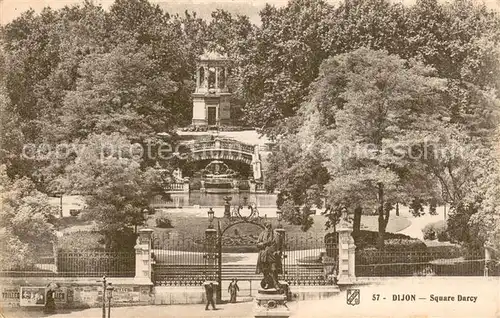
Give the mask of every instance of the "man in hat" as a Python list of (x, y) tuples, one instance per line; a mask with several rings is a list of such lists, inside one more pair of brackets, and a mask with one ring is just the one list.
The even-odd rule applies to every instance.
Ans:
[(206, 305), (205, 310), (208, 310), (210, 303), (214, 311), (216, 309), (213, 297), (214, 293), (214, 286), (213, 282), (211, 282), (205, 284), (205, 289), (207, 301)]

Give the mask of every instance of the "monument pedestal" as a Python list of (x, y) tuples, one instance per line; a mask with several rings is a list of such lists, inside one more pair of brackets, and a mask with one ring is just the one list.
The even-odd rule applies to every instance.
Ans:
[(268, 317), (288, 318), (290, 316), (290, 312), (286, 304), (287, 296), (278, 290), (273, 288), (274, 289), (259, 289), (255, 301), (254, 314), (255, 318)]

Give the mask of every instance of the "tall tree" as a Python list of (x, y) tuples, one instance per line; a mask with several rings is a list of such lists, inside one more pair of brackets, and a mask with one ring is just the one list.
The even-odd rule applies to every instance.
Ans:
[(40, 251), (51, 251), (52, 245), (56, 239), (53, 222), (58, 211), (57, 207), (52, 206), (49, 202), (47, 196), (37, 190), (33, 182), (26, 177), (11, 179), (7, 176), (6, 165), (0, 165), (0, 204), (2, 208), (0, 210), (0, 240), (2, 243), (2, 248), (0, 252), (0, 267), (5, 270), (11, 270), (27, 268), (35, 264)]
[(207, 49), (226, 55), (237, 60), (242, 56), (246, 55), (250, 48), (251, 38), (253, 37), (254, 27), (250, 22), (248, 17), (243, 15), (237, 15), (234, 17), (227, 11), (220, 9), (212, 12), (211, 16), (212, 18), (207, 29)]
[[(97, 221), (99, 231), (106, 237), (106, 247), (110, 249), (131, 248), (135, 240), (131, 232), (132, 226), (143, 223), (143, 210), (149, 210), (149, 201), (154, 195), (162, 194), (163, 180), (153, 168), (141, 169), (140, 163), (142, 155), (140, 145), (131, 143), (126, 137), (117, 133), (111, 134), (92, 134), (81, 144), (77, 155), (73, 163), (67, 166), (65, 175), (59, 180), (62, 188), (69, 192), (74, 192), (87, 195), (86, 206), (82, 217)], [(128, 237), (130, 241), (124, 242), (123, 237)]]
[(279, 190), (277, 201), (277, 205), (283, 212), (284, 219), (293, 224), (302, 225), (302, 230), (307, 230), (312, 224), (312, 220), (309, 213), (313, 206), (323, 208), (324, 186), (329, 180), (328, 172), (322, 165), (322, 159), (319, 151), (305, 151), (296, 141), (296, 135), (292, 135), (280, 143), (280, 147), (273, 152), (268, 160), (269, 165), (267, 169), (270, 173), (265, 181), (266, 187), (269, 191)]
[[(389, 210), (393, 204), (407, 200), (407, 194), (419, 191), (428, 195), (432, 194), (433, 182), (427, 177), (419, 160), (412, 152), (416, 148), (420, 148), (435, 125), (440, 125), (440, 98), (445, 82), (433, 77), (433, 70), (415, 61), (407, 61), (383, 51), (375, 51), (364, 48), (360, 48), (350, 53), (343, 54), (327, 60), (322, 66), (320, 76), (314, 86), (321, 91), (331, 86), (330, 92), (320, 92), (315, 96), (324, 97), (326, 101), (315, 98), (304, 106), (308, 118), (304, 127), (305, 132), (312, 132), (312, 139), (329, 146), (323, 148), (323, 156), (327, 160), (324, 164), (330, 173), (330, 182), (326, 187), (334, 204), (349, 205), (353, 208), (364, 208), (377, 209), (379, 225), (379, 238), (378, 245), (381, 249), (384, 244), (384, 234), (389, 218)], [(329, 123), (328, 129), (310, 129), (322, 122)], [(327, 85), (335, 81), (337, 86)], [(328, 114), (328, 118), (322, 118), (323, 114)]]
[(291, 0), (284, 8), (278, 8), (268, 5), (260, 13), (262, 25), (255, 34), (255, 40), (243, 61), (241, 67), (238, 93), (241, 99), (245, 101), (244, 111), (248, 124), (264, 129), (273, 135), (280, 134), (280, 127), (285, 119), (294, 115), (307, 94), (307, 89), (309, 85), (316, 76), (320, 64), (327, 54), (322, 47), (322, 35), (328, 26), (327, 16), (332, 7), (321, 0)]
[(120, 132), (131, 138), (141, 141), (152, 137), (157, 133), (173, 129), (176, 117), (165, 102), (169, 94), (174, 94), (177, 88), (176, 83), (172, 80), (168, 72), (159, 70), (154, 60), (149, 57), (150, 52), (147, 46), (140, 50), (135, 50), (135, 43), (126, 42), (118, 46), (108, 53), (100, 54), (90, 54), (81, 63), (79, 69), (80, 78), (78, 79), (76, 89), (67, 93), (64, 100), (64, 109), (63, 122), (66, 129), (65, 135), (67, 139), (84, 138), (92, 133), (111, 132)]

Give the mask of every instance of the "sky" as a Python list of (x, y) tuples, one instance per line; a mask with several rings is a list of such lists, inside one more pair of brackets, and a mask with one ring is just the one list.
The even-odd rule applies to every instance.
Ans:
[[(186, 9), (189, 11), (196, 11), (201, 18), (209, 18), (211, 12), (217, 8), (225, 9), (234, 14), (244, 14), (248, 16), (253, 23), (260, 23), (258, 12), (264, 7), (265, 3), (269, 3), (273, 5), (280, 6), (286, 5), (289, 0), (193, 0), (148, 0), (152, 3), (158, 3), (162, 8), (170, 13), (183, 13)], [(4, 25), (8, 23), (25, 11), (32, 8), (39, 13), (45, 6), (49, 6), (54, 9), (58, 9), (68, 5), (79, 4), (83, 0), (0, 0), (0, 24)], [(483, 0), (487, 5), (500, 11), (500, 0)], [(95, 4), (101, 4), (106, 10), (115, 0), (94, 0)], [(412, 4), (417, 0), (394, 0), (403, 2), (405, 4)], [(336, 3), (343, 0), (327, 0), (327, 2)]]

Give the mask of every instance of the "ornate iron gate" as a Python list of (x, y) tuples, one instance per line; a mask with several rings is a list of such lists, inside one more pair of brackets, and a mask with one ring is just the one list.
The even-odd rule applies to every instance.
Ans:
[(223, 264), (222, 260), (223, 252), (223, 238), (228, 229), (239, 224), (253, 224), (263, 229), (266, 222), (274, 223), (274, 227), (284, 239), (279, 249), (282, 260), (282, 269), (279, 279), (287, 282), (290, 286), (299, 285), (325, 285), (334, 284), (338, 266), (338, 233), (313, 236), (307, 233), (300, 233), (294, 236), (286, 234), (278, 219), (270, 219), (260, 217), (257, 208), (253, 206), (249, 206), (250, 213), (246, 217), (240, 213), (241, 207), (230, 212), (226, 210), (223, 218), (217, 218), (214, 227), (214, 218), (209, 216), (210, 223), (203, 237), (179, 237), (174, 234), (154, 235), (152, 239), (152, 252), (155, 263), (152, 277), (155, 285), (181, 286), (200, 286), (207, 281), (214, 281), (218, 283), (217, 294), (217, 301), (221, 303), (222, 293), (222, 282), (236, 276), (236, 278), (248, 281), (259, 281), (263, 278), (261, 274), (255, 274), (256, 264)]

